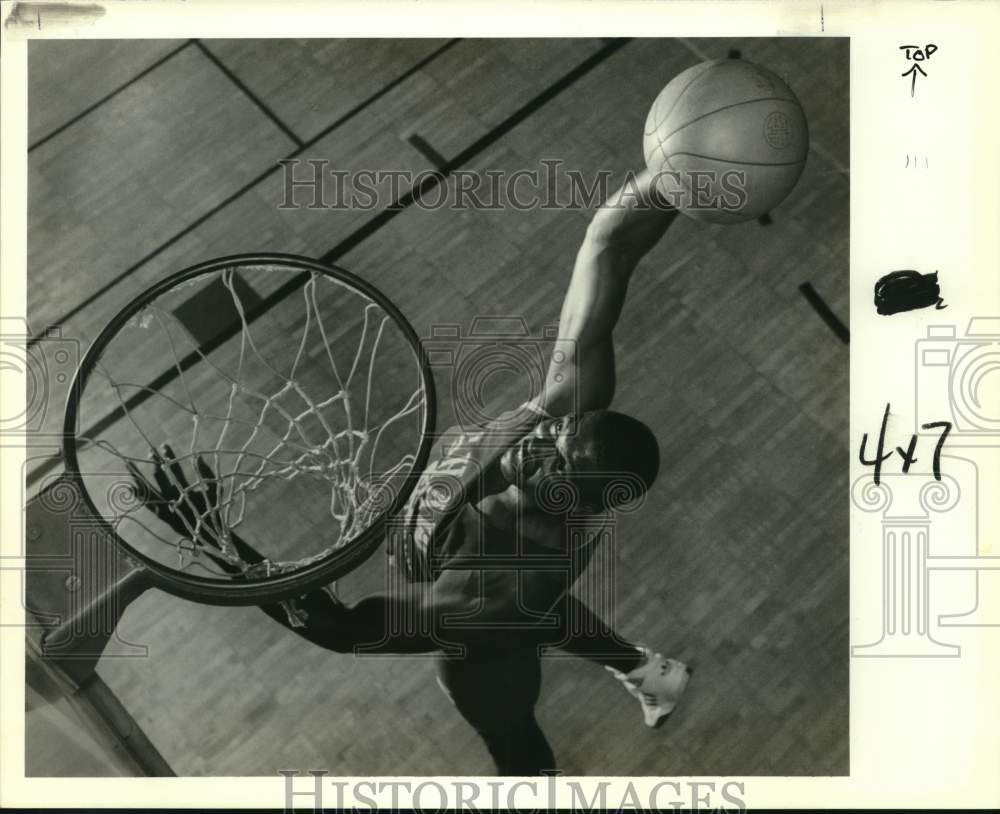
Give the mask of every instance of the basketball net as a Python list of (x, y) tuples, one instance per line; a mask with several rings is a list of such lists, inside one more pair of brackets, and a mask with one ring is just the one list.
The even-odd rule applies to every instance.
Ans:
[[(140, 501), (117, 518), (140, 524), (149, 535), (176, 552), (176, 568), (183, 570), (194, 564), (229, 579), (233, 575), (213, 561), (224, 561), (248, 578), (268, 576), (307, 565), (348, 544), (393, 502), (393, 479), (410, 473), (416, 456), (410, 451), (388, 464), (379, 455), (382, 438), (394, 425), (424, 408), (425, 394), (421, 385), (388, 415), (377, 419), (372, 402), (379, 353), (390, 317), (376, 304), (346, 284), (311, 271), (301, 290), (303, 311), (298, 340), (286, 335), (282, 348), (296, 347), (291, 363), (279, 363), (254, 337), (247, 308), (231, 267), (215, 273), (228, 293), (240, 323), (229, 349), (227, 370), (189, 339), (190, 348), (181, 347), (178, 316), (153, 302), (131, 319), (129, 328), (157, 329), (172, 359), (173, 387), (159, 388), (117, 378), (101, 359), (95, 368), (141, 443), (115, 443), (105, 438), (87, 440), (125, 464), (139, 465), (146, 476), (162, 462), (155, 440), (163, 431), (135, 408), (136, 400), (165, 402), (175, 419), (170, 431), (174, 459), (183, 470), (185, 480), (178, 479), (166, 461), (161, 468), (178, 495), (167, 504), (184, 528), (184, 534), (163, 533), (170, 526), (144, 518)], [(245, 523), (253, 498), (265, 485), (281, 482), (306, 481), (320, 484), (327, 498), (330, 536), (312, 555), (286, 560), (266, 558), (261, 562), (248, 563), (233, 544), (233, 533)], [(338, 362), (334, 340), (317, 299), (317, 283), (321, 280), (365, 301), (359, 337), (348, 366)], [(316, 393), (316, 366), (323, 367), (328, 393)], [(177, 435), (176, 415), (185, 417), (186, 438)], [(207, 506), (204, 496), (210, 488), (218, 494), (214, 505)], [(200, 457), (215, 474), (207, 478), (197, 465)], [(195, 366), (181, 362), (192, 350), (199, 357)], [(215, 395), (210, 406), (200, 393), (211, 390)], [(272, 504), (255, 510), (282, 511)], [(135, 454), (145, 446), (149, 455)], [(311, 374), (299, 376), (307, 365)], [(206, 373), (214, 380), (207, 386)]]

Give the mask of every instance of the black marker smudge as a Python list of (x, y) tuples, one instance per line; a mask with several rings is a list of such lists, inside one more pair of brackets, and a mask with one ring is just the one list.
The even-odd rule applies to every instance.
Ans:
[(14, 2), (10, 13), (3, 23), (6, 29), (38, 29), (92, 23), (106, 14), (105, 8), (98, 4), (77, 5), (65, 3)]
[(874, 287), (874, 301), (878, 314), (887, 315), (933, 306), (938, 310), (945, 308), (940, 293), (937, 271), (925, 275), (913, 270), (900, 270), (889, 273), (878, 280)]

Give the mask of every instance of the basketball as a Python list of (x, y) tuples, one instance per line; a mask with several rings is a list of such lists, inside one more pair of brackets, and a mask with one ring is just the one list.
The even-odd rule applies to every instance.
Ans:
[(788, 196), (803, 170), (808, 149), (808, 127), (800, 102), (786, 83), (773, 72), (740, 59), (721, 59), (700, 63), (680, 73), (658, 94), (647, 116), (643, 145), (646, 164), (657, 177), (657, 190), (672, 205), (691, 218), (714, 223), (735, 223), (757, 218), (773, 210)]

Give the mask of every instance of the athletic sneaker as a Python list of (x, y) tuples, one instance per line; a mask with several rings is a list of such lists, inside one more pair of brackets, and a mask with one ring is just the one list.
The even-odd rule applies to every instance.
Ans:
[(662, 724), (671, 713), (685, 690), (692, 671), (682, 662), (669, 658), (642, 646), (643, 661), (629, 673), (624, 673), (610, 666), (605, 666), (624, 686), (629, 693), (638, 699), (641, 705), (645, 723), (648, 727), (655, 728)]

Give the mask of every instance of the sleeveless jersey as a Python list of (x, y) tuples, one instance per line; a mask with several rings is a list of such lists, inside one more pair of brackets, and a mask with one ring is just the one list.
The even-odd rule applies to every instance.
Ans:
[(469, 522), (456, 522), (480, 499), (482, 480), (487, 470), (496, 465), (504, 452), (549, 416), (532, 403), (528, 402), (479, 427), (471, 428), (451, 427), (436, 439), (432, 456), (403, 509), (390, 525), (388, 539), (389, 555), (411, 582), (432, 582), (450, 557), (462, 552), (476, 552), (477, 541), (468, 539)]

